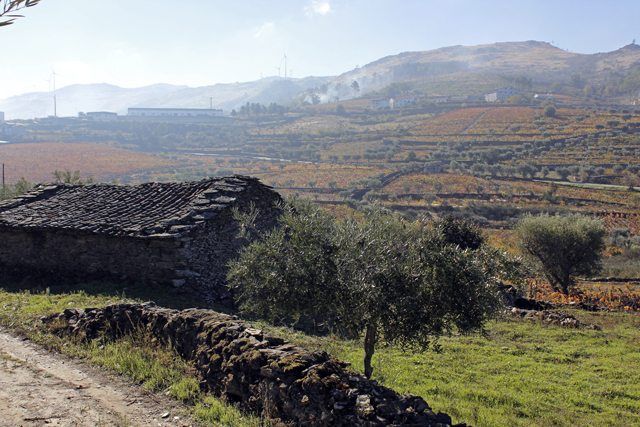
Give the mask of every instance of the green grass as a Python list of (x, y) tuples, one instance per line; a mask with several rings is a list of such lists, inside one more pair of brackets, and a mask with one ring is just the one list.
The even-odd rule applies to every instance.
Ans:
[(117, 296), (101, 295), (90, 295), (83, 291), (68, 293), (53, 294), (47, 291), (34, 293), (28, 291), (12, 292), (0, 288), (0, 325), (43, 345), (47, 348), (84, 360), (95, 366), (124, 375), (151, 392), (164, 392), (190, 406), (189, 414), (205, 425), (218, 426), (222, 424), (239, 427), (252, 427), (263, 425), (259, 418), (243, 414), (233, 406), (219, 401), (211, 396), (203, 396), (199, 388), (199, 379), (191, 364), (183, 359), (170, 347), (160, 345), (154, 337), (139, 331), (113, 342), (105, 338), (99, 338), (85, 343), (69, 338), (60, 338), (52, 333), (58, 325), (43, 325), (39, 318), (44, 314), (61, 311), (69, 307), (98, 307), (115, 303), (139, 301)]
[(169, 286), (155, 285), (150, 285), (143, 282), (125, 284), (112, 282), (90, 282), (84, 283), (60, 282), (44, 285), (37, 278), (26, 281), (15, 280), (5, 277), (0, 277), (0, 285), (6, 292), (17, 293), (27, 291), (34, 295), (45, 293), (51, 295), (71, 295), (82, 293), (90, 298), (97, 298), (97, 301), (109, 300), (129, 300), (146, 301), (151, 300), (160, 306), (176, 309), (203, 307), (203, 301), (187, 293)]
[[(640, 317), (618, 313), (589, 313), (577, 311), (572, 313), (582, 321), (602, 326), (602, 331), (569, 329), (505, 317), (489, 324), (487, 336), (457, 336), (441, 339), (442, 352), (406, 353), (392, 346), (379, 345), (374, 356), (374, 379), (400, 392), (410, 392), (424, 397), (434, 410), (448, 413), (458, 422), (466, 422), (476, 426), (640, 426)], [(198, 420), (215, 425), (258, 426), (260, 422), (208, 396), (202, 396), (191, 368), (170, 349), (159, 348), (152, 338), (140, 335), (112, 343), (100, 340), (84, 345), (62, 341), (40, 326), (39, 316), (69, 307), (99, 306), (128, 300), (121, 297), (93, 296), (83, 292), (68, 294), (9, 292), (0, 290), (0, 324), (53, 348), (127, 375), (150, 390), (163, 391), (191, 405), (191, 412)], [(361, 343), (330, 337), (311, 336), (284, 328), (274, 328), (259, 322), (252, 322), (258, 327), (268, 330), (310, 350), (321, 348), (341, 359), (352, 362), (352, 369), (363, 372)]]
[[(408, 392), (423, 396), (434, 410), (448, 413), (457, 422), (467, 422), (477, 427), (490, 426), (623, 426), (640, 425), (640, 331), (640, 319), (630, 315), (573, 313), (584, 321), (601, 325), (602, 331), (574, 330), (505, 318), (490, 324), (487, 336), (455, 337), (441, 339), (442, 352), (404, 353), (397, 348), (380, 345), (373, 359), (374, 370), (373, 379), (402, 393)], [(288, 337), (300, 345), (323, 348), (339, 358), (352, 362), (353, 369), (363, 372), (363, 353), (359, 342), (311, 337), (289, 331)]]

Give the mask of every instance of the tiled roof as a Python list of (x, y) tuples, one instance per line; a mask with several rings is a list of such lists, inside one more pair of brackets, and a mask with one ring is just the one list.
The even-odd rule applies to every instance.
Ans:
[(76, 185), (60, 184), (40, 185), (32, 192), (15, 199), (0, 201), (0, 229), (47, 230), (72, 230), (76, 232), (107, 235), (143, 237), (147, 236), (166, 237), (179, 236), (207, 219), (215, 217), (217, 213), (228, 208), (240, 194), (253, 187), (271, 188), (260, 183), (258, 179), (244, 176), (235, 176), (191, 182), (149, 183), (137, 185), (97, 184), (87, 185)]

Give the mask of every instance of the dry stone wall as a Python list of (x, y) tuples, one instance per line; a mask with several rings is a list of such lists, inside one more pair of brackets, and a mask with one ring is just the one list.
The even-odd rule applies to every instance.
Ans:
[[(359, 374), (345, 370), (347, 364), (332, 357), (323, 351), (309, 351), (295, 346), (280, 338), (272, 336), (241, 321), (236, 317), (205, 310), (191, 309), (180, 311), (156, 307), (153, 303), (138, 304), (121, 304), (98, 308), (72, 309), (42, 318), (43, 322), (59, 321), (63, 324), (59, 331), (91, 340), (105, 333), (114, 339), (135, 329), (145, 330), (176, 349), (183, 358), (192, 361), (201, 378), (201, 388), (238, 405), (246, 411), (261, 414), (282, 426), (408, 426), (443, 427), (451, 425), (451, 417), (442, 413), (434, 413), (422, 398), (411, 394), (402, 395)], [(463, 423), (457, 427), (467, 426)]]
[(177, 250), (181, 243), (175, 239), (155, 240), (146, 240), (127, 237), (116, 237), (96, 235), (63, 233), (45, 230), (32, 231), (14, 230), (0, 230), (0, 257), (6, 270), (13, 275), (23, 277), (36, 273), (44, 275), (51, 281), (62, 279), (89, 280), (112, 279), (122, 281), (137, 281), (142, 280), (154, 283), (167, 283), (171, 281), (174, 270), (187, 265)]

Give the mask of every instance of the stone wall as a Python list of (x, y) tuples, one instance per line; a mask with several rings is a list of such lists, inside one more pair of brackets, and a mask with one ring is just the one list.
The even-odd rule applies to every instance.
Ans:
[(148, 184), (130, 187), (101, 184), (86, 186), (47, 185), (34, 192), (0, 204), (0, 271), (21, 279), (34, 275), (45, 285), (62, 280), (76, 282), (102, 280), (169, 284), (196, 293), (210, 303), (233, 306), (233, 297), (226, 284), (227, 264), (248, 241), (236, 237), (239, 230), (232, 210), (247, 212), (252, 204), (259, 210), (255, 226), (262, 231), (276, 226), (280, 210), (275, 207), (281, 196), (254, 178), (236, 176), (190, 183)]
[[(58, 320), (57, 331), (90, 340), (105, 333), (114, 338), (138, 328), (149, 332), (165, 343), (170, 343), (184, 359), (192, 361), (201, 379), (201, 389), (236, 403), (244, 410), (260, 414), (283, 426), (420, 426), (443, 427), (451, 425), (451, 417), (442, 413), (435, 414), (422, 398), (411, 394), (402, 395), (363, 376), (345, 369), (347, 365), (322, 351), (310, 351), (294, 346), (282, 339), (265, 333), (231, 316), (207, 310), (191, 309), (180, 311), (158, 308), (152, 303), (139, 304), (120, 304), (101, 308), (69, 309), (42, 319), (46, 323)], [(463, 423), (457, 427), (467, 426)]]
[[(188, 267), (178, 269), (172, 281), (174, 286), (185, 286), (200, 292), (209, 303), (214, 302), (227, 307), (233, 307), (233, 295), (226, 283), (227, 266), (228, 262), (237, 256), (240, 249), (249, 242), (244, 239), (240, 239), (236, 237), (239, 231), (239, 227), (231, 209), (227, 209), (218, 213), (214, 220), (202, 223), (199, 227), (195, 227), (190, 233), (181, 238), (181, 245), (178, 250), (180, 259), (188, 259)], [(282, 200), (277, 192), (268, 193), (269, 197), (265, 197), (265, 193), (258, 186), (245, 190), (245, 194), (234, 202), (233, 207), (242, 212), (249, 212), (251, 202), (259, 211), (255, 225), (257, 229), (264, 231), (276, 226), (281, 211), (275, 208), (276, 203)]]
[(130, 237), (117, 237), (41, 230), (35, 231), (13, 230), (0, 230), (0, 258), (3, 262), (3, 267), (14, 275), (23, 277), (33, 274), (46, 274), (51, 281), (62, 278), (80, 280), (111, 279), (125, 281), (169, 282), (172, 277), (172, 271), (187, 263), (178, 249), (182, 243), (176, 239), (142, 239)]

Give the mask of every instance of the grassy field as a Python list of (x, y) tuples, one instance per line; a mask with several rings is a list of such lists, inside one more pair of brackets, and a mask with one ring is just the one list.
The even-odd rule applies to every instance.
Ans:
[[(440, 340), (442, 352), (413, 353), (381, 344), (374, 355), (374, 379), (401, 392), (410, 392), (424, 397), (434, 410), (449, 413), (456, 422), (466, 422), (478, 426), (621, 426), (640, 425), (640, 356), (637, 351), (640, 341), (640, 318), (630, 314), (572, 312), (583, 322), (600, 326), (602, 330), (569, 329), (505, 317), (488, 324), (486, 336), (454, 336)], [(54, 291), (26, 292), (13, 285), (0, 292), (0, 324), (59, 351), (85, 359), (96, 365), (121, 372), (151, 390), (163, 390), (171, 385), (174, 397), (191, 404), (192, 414), (202, 421), (242, 426), (259, 425), (259, 420), (240, 416), (234, 408), (225, 406), (211, 397), (199, 395), (190, 367), (168, 349), (156, 349), (150, 338), (140, 335), (114, 343), (94, 343), (89, 345), (67, 344), (47, 332), (40, 324), (39, 316), (69, 307), (99, 306), (129, 300), (123, 293), (129, 291), (140, 301), (148, 298), (143, 288), (122, 288), (116, 285), (99, 290), (95, 285), (87, 285), (83, 291), (73, 293), (61, 288)], [(259, 327), (272, 331), (310, 349), (321, 348), (342, 359), (351, 362), (354, 370), (362, 371), (363, 353), (360, 342), (308, 335), (256, 322)], [(195, 305), (186, 298), (171, 298), (170, 291), (153, 290), (153, 294), (173, 307)]]
[[(634, 315), (573, 313), (583, 321), (602, 326), (602, 331), (570, 329), (504, 317), (489, 325), (486, 336), (463, 337), (457, 336), (440, 340), (442, 352), (413, 353), (382, 346), (374, 357), (374, 379), (401, 392), (410, 392), (424, 397), (434, 410), (448, 413), (458, 422), (465, 422), (478, 426), (623, 426), (640, 425), (640, 356), (637, 351), (640, 340), (640, 320)], [(321, 347), (342, 359), (352, 362), (352, 368), (362, 371), (363, 352), (358, 342), (315, 338), (289, 331), (289, 338), (301, 345)]]

